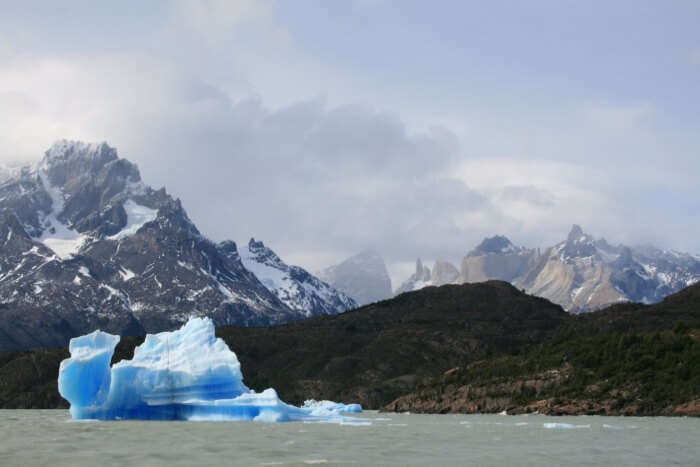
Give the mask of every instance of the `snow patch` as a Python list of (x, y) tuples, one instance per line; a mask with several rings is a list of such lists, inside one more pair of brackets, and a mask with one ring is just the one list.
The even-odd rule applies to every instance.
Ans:
[(106, 237), (111, 240), (119, 240), (134, 234), (146, 223), (154, 221), (157, 217), (157, 209), (152, 209), (135, 203), (133, 200), (129, 199), (123, 204), (127, 215), (127, 224), (121, 231), (114, 235)]
[(40, 221), (44, 230), (38, 240), (51, 249), (60, 259), (67, 259), (77, 253), (89, 237), (78, 232), (70, 228), (56, 218), (64, 210), (64, 193), (57, 187), (52, 186), (48, 181), (48, 176), (45, 172), (41, 171), (39, 177), (44, 189), (52, 199), (51, 212), (47, 213), (42, 213)]
[(135, 277), (136, 274), (131, 270), (127, 268), (123, 267), (122, 266), (119, 272), (122, 277), (122, 280), (126, 282), (127, 281)]
[(122, 299), (122, 294), (116, 289), (108, 285), (104, 284), (100, 284), (99, 287), (102, 288), (106, 289), (109, 293), (110, 297), (115, 297), (119, 299)]

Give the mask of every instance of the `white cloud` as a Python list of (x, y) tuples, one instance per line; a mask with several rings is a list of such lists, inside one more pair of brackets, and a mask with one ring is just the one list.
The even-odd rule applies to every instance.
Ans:
[[(503, 108), (471, 105), (457, 95), (452, 106), (429, 107), (418, 96), (382, 92), (401, 83), (388, 82), (377, 88), (358, 70), (339, 70), (306, 53), (280, 21), (272, 2), (218, 2), (168, 3), (171, 15), (149, 35), (122, 47), (119, 37), (107, 48), (86, 42), (61, 44), (60, 21), (45, 30), (27, 23), (14, 46), (0, 40), (0, 161), (37, 160), (54, 139), (69, 138), (109, 142), (140, 165), (147, 183), (167, 186), (183, 203), (204, 232), (215, 238), (245, 241), (249, 235), (266, 241), (285, 258), (315, 270), (372, 245), (388, 258), (395, 281), (412, 271), (415, 257), (456, 261), (485, 235), (505, 234), (525, 246), (545, 246), (563, 238), (572, 222), (580, 223), (590, 232), (628, 243), (658, 238), (677, 248), (695, 245), (699, 226), (688, 221), (688, 203), (696, 197), (698, 161), (696, 137), (662, 130), (663, 111), (651, 99), (628, 100), (582, 96), (536, 106)], [(9, 21), (0, 18), (2, 39), (9, 37)], [(666, 206), (654, 205), (653, 192)]]
[(267, 23), (273, 18), (273, 4), (268, 0), (179, 0), (173, 3), (174, 19), (178, 25), (187, 30), (194, 33), (211, 45), (231, 39), (236, 29), (244, 25), (259, 25)]
[(614, 105), (607, 103), (590, 103), (583, 106), (582, 110), (582, 114), (585, 120), (606, 130), (624, 130), (637, 128), (646, 123), (652, 118), (653, 112), (652, 107), (647, 103), (638, 103), (627, 105)]

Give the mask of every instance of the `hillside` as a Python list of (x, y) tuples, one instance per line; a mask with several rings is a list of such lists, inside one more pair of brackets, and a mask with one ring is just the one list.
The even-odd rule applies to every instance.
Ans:
[[(700, 286), (693, 286), (653, 306), (627, 304), (581, 316), (572, 316), (547, 300), (526, 295), (505, 282), (492, 281), (485, 283), (429, 287), (336, 316), (323, 316), (281, 326), (265, 328), (219, 327), (217, 332), (239, 356), (247, 385), (257, 390), (274, 386), (285, 401), (298, 403), (309, 397), (361, 402), (367, 408), (420, 412), (510, 412), (635, 414), (679, 414), (698, 415), (697, 406), (700, 395)], [(0, 407), (56, 407), (55, 381), (58, 361), (66, 355), (65, 349), (0, 356)], [(128, 355), (139, 338), (130, 338), (120, 344), (118, 358)]]

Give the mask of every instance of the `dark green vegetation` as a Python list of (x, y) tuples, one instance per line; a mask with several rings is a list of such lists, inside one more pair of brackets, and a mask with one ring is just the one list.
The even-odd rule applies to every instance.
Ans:
[[(216, 331), (239, 356), (247, 385), (257, 390), (273, 386), (284, 400), (295, 403), (314, 397), (361, 403), (367, 408), (436, 412), (510, 412), (640, 414), (700, 414), (700, 285), (693, 286), (655, 306), (628, 304), (574, 317), (549, 301), (524, 294), (506, 283), (493, 281), (485, 283), (431, 287), (335, 316), (315, 318), (287, 325), (268, 328), (221, 327)], [(68, 354), (65, 350), (45, 350), (0, 356), (0, 407), (56, 407), (62, 402), (56, 391), (57, 363)], [(140, 339), (130, 338), (120, 344), (115, 360), (128, 357)]]
[(451, 369), (389, 405), (388, 409), (436, 412), (498, 412), (506, 410), (510, 413), (534, 412), (557, 414), (700, 415), (700, 286), (696, 285), (668, 298), (660, 304), (649, 306), (634, 304), (619, 305), (597, 312), (574, 317), (555, 330), (547, 340), (518, 354), (477, 361)]

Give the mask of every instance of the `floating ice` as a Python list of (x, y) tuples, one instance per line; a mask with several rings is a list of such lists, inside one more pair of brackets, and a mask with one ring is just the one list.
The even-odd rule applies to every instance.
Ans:
[(317, 401), (313, 399), (305, 400), (303, 407), (305, 409), (310, 409), (312, 414), (317, 415), (328, 415), (348, 413), (361, 413), (362, 409), (360, 404), (347, 404), (335, 402), (327, 400)]
[(578, 425), (566, 423), (544, 423), (543, 426), (548, 429), (583, 429), (590, 428), (590, 424), (583, 425), (581, 424)]
[(221, 339), (215, 337), (213, 322), (207, 318), (192, 318), (178, 331), (147, 335), (144, 343), (136, 348), (132, 360), (124, 360), (110, 367), (110, 361), (120, 337), (97, 331), (71, 340), (69, 349), (72, 356), (61, 362), (58, 381), (59, 393), (72, 404), (70, 409), (73, 419), (117, 420), (122, 419), (173, 420), (301, 421), (344, 422), (348, 420), (341, 413), (362, 411), (358, 404), (341, 404), (325, 401), (299, 408), (282, 402), (273, 388), (257, 393), (245, 386), (237, 357)]

